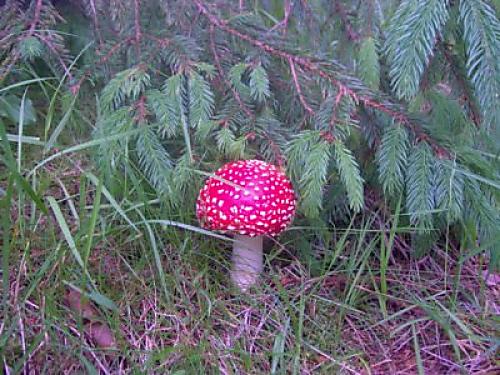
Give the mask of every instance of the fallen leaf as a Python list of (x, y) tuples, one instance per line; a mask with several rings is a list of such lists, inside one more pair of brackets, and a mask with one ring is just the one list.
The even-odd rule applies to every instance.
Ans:
[(114, 335), (110, 328), (105, 324), (101, 322), (90, 322), (85, 325), (85, 330), (95, 344), (101, 348), (105, 348), (109, 349), (116, 348), (116, 340)]
[(89, 320), (97, 318), (99, 315), (98, 311), (94, 308), (88, 298), (84, 297), (81, 293), (73, 289), (68, 289), (65, 295), (64, 300), (67, 306), (72, 310), (78, 313), (83, 319), (87, 319)]

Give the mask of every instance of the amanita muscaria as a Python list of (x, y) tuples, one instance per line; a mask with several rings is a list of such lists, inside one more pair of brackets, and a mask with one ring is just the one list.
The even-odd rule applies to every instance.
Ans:
[(282, 232), (293, 220), (296, 207), (295, 194), (291, 183), (284, 173), (275, 166), (260, 160), (244, 160), (227, 163), (215, 172), (215, 176), (209, 178), (200, 192), (196, 206), (197, 217), (204, 228), (216, 231), (220, 231), (234, 235), (231, 278), (234, 283), (240, 290), (245, 291), (257, 281), (259, 275), (263, 268), (263, 239), (264, 235), (275, 236)]

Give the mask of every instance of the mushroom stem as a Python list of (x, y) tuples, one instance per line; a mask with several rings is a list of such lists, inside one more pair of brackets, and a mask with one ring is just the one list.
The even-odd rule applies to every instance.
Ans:
[(232, 262), (231, 278), (233, 282), (241, 291), (246, 292), (251, 286), (255, 284), (263, 268), (263, 236), (250, 237), (250, 236), (236, 234), (234, 237), (235, 240), (233, 245)]

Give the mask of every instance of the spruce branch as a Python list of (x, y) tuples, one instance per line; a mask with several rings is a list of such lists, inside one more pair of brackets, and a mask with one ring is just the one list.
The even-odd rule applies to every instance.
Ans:
[(387, 96), (380, 92), (371, 90), (360, 81), (344, 72), (345, 69), (338, 64), (328, 62), (323, 60), (297, 55), (296, 52), (290, 52), (275, 45), (270, 42), (265, 42), (236, 28), (231, 26), (229, 22), (221, 19), (208, 10), (207, 6), (199, 0), (194, 0), (199, 12), (205, 16), (212, 25), (268, 53), (285, 61), (292, 62), (302, 69), (318, 76), (331, 84), (338, 89), (338, 91), (350, 96), (355, 102), (364, 104), (366, 106), (385, 113), (392, 117), (398, 122), (407, 127), (414, 133), (419, 140), (428, 143), (439, 157), (449, 157), (449, 152), (444, 148), (428, 136), (420, 124), (415, 120), (410, 118), (401, 105), (391, 102)]
[(448, 219), (452, 222), (461, 219), (464, 208), (464, 174), (459, 172), (457, 169), (456, 160), (450, 161), (441, 160), (436, 163), (436, 207), (441, 210), (445, 211), (447, 219)]
[(259, 64), (253, 68), (250, 74), (250, 79), (249, 84), (252, 97), (256, 100), (261, 102), (270, 96), (269, 79), (266, 70)]
[(299, 83), (295, 68), (295, 64), (291, 58), (289, 58), (288, 61), (290, 68), (297, 93), (299, 97), (299, 99), (304, 108), (310, 115), (314, 115), (314, 111), (309, 105), (305, 99), (302, 93), (302, 90)]
[(322, 206), (323, 196), (323, 191), (328, 177), (327, 173), (331, 157), (331, 143), (327, 142), (320, 136), (320, 132), (316, 131), (303, 131), (291, 140), (288, 144), (286, 151), (288, 158), (288, 168), (292, 177), (297, 183), (301, 198), (300, 207), (308, 217), (317, 217)]
[(143, 131), (139, 134), (136, 145), (136, 150), (139, 158), (139, 162), (152, 186), (161, 194), (167, 195), (171, 190), (172, 168), (173, 164), (169, 155), (159, 141), (157, 136), (150, 126), (144, 126)]
[(141, 45), (142, 33), (140, 23), (140, 0), (134, 0), (134, 18), (135, 40), (135, 44), (138, 58), (139, 57), (141, 56)]
[[(30, 21), (29, 25), (30, 25), (28, 30), (25, 34), (21, 33), (17, 39), (17, 41), (19, 44), (22, 40), (27, 39), (33, 36), (39, 24), (41, 16), (42, 10), (43, 0), (36, 0), (34, 11), (33, 19)], [(8, 63), (4, 69), (4, 71), (0, 75), (0, 83), (5, 79), (19, 59), (21, 55), (20, 51), (16, 49), (13, 54), (13, 55), (8, 58)]]
[(439, 45), (440, 49), (450, 68), (451, 73), (453, 74), (461, 88), (463, 94), (463, 98), (467, 105), (470, 111), (470, 116), (472, 120), (476, 127), (480, 127), (481, 119), (480, 111), (476, 104), (472, 90), (469, 83), (465, 79), (464, 74), (462, 74), (460, 67), (460, 62), (458, 58), (451, 52), (446, 44), (440, 43)]
[(95, 0), (89, 0), (90, 7), (94, 24), (95, 30), (99, 41), (99, 45), (102, 49), (103, 44), (104, 46), (103, 40), (100, 29), (100, 26), (98, 20), (96, 7), (95, 2)]
[(64, 71), (70, 82), (73, 81), (73, 76), (68, 67), (61, 56), (60, 52), (50, 39), (42, 35), (42, 33), (38, 33), (37, 32), (36, 37), (44, 43), (53, 53), (56, 57)]
[(361, 175), (358, 164), (351, 150), (348, 149), (342, 141), (338, 139), (334, 141), (334, 147), (336, 164), (342, 181), (347, 192), (347, 195), (349, 199), (349, 205), (352, 210), (356, 212), (361, 211), (364, 205), (364, 191), (363, 187), (364, 181)]
[(376, 43), (375, 38), (371, 37), (366, 37), (361, 43), (358, 54), (359, 65), (358, 66), (358, 71), (360, 76), (367, 85), (372, 89), (378, 90), (380, 82), (380, 68), (379, 57)]
[(273, 26), (268, 32), (272, 32), (276, 30), (281, 28), (283, 29), (283, 33), (286, 33), (287, 28), (292, 8), (292, 2), (289, 0), (285, 0), (284, 3), (284, 16), (283, 20), (282, 20)]
[(40, 20), (41, 11), (42, 7), (42, 0), (36, 0), (34, 13), (34, 17), (31, 23), (26, 37), (29, 37), (33, 35), (37, 27)]
[(411, 99), (418, 91), (420, 82), (432, 54), (437, 37), (441, 32), (448, 18), (448, 0), (408, 0), (401, 3), (393, 18), (385, 45), (385, 49), (390, 65), (390, 72), (391, 84), (398, 98)]
[(355, 42), (359, 41), (360, 37), (360, 35), (354, 29), (349, 19), (346, 11), (343, 5), (340, 1), (336, 1), (338, 2), (335, 2), (335, 10), (339, 15), (342, 22), (347, 35), (348, 39), (354, 42)]
[(217, 52), (214, 33), (215, 33), (215, 29), (214, 25), (210, 25), (210, 46), (214, 59), (215, 65), (217, 69), (219, 78), (231, 91), (235, 99), (241, 108), (244, 113), (250, 118), (254, 118), (254, 114), (252, 112), (243, 101), (241, 97), (234, 87), (227, 81), (226, 76), (221, 64), (220, 57)]
[(473, 85), (481, 110), (483, 121), (486, 128), (497, 126), (500, 119), (500, 64), (499, 60), (500, 44), (500, 23), (495, 13), (495, 10), (485, 2), (481, 0), (461, 0), (459, 6), (460, 18), (463, 24), (464, 34), (464, 39), (466, 44), (467, 60), (466, 66), (468, 75)]
[(402, 191), (404, 186), (404, 178), (406, 170), (409, 145), (409, 141), (407, 132), (405, 128), (399, 125), (395, 125), (385, 129), (380, 145), (377, 151), (376, 158), (378, 166), (379, 176), (379, 180), (382, 185), (384, 192), (391, 195)]
[[(109, 59), (122, 49), (126, 45), (130, 43), (133, 39), (132, 37), (128, 37), (115, 43), (109, 50), (109, 51), (100, 58), (96, 65), (99, 66), (107, 63)], [(89, 67), (82, 75), (79, 80), (75, 84), (70, 87), (70, 91), (71, 91), (73, 95), (77, 95), (78, 91), (80, 90), (81, 86), (85, 80), (91, 76), (93, 69)]]
[(435, 206), (435, 199), (434, 195), (435, 189), (435, 159), (429, 147), (426, 143), (420, 142), (410, 153), (408, 164), (409, 168), (406, 174), (406, 188), (407, 192), (406, 203), (411, 223), (419, 225), (423, 230), (431, 230), (433, 221), (432, 216)]

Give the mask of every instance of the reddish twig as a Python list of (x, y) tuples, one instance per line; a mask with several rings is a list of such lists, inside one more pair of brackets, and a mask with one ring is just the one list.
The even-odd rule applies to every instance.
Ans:
[(42, 4), (42, 0), (37, 0), (35, 7), (34, 13), (34, 17), (30, 24), (30, 28), (29, 29), (26, 37), (29, 37), (33, 35), (39, 22), (41, 13)]
[(339, 90), (335, 98), (335, 100), (333, 106), (332, 114), (329, 123), (329, 133), (333, 134), (335, 128), (335, 124), (337, 120), (337, 110), (342, 99), (346, 94), (344, 89), (342, 88), (344, 87), (339, 87)]
[(96, 8), (95, 4), (95, 0), (90, 0), (89, 2), (92, 11), (93, 21), (95, 25), (96, 34), (97, 34), (99, 41), (99, 46), (101, 47), (103, 46), (103, 42), (98, 21)]
[(274, 31), (279, 28), (283, 27), (284, 29), (284, 33), (286, 33), (287, 28), (291, 12), (291, 1), (289, 0), (285, 0), (284, 9), (284, 19), (272, 27), (269, 31), (270, 32)]
[(343, 6), (340, 1), (337, 1), (335, 5), (335, 11), (338, 13), (346, 31), (348, 39), (355, 42), (359, 41), (360, 37), (358, 33), (354, 30), (347, 16), (347, 14)]
[(73, 76), (70, 71), (68, 67), (66, 65), (64, 61), (61, 57), (57, 49), (48, 38), (44, 37), (41, 33), (36, 33), (36, 37), (46, 44), (49, 49), (54, 53), (68, 78), (71, 82), (73, 80)]
[(210, 44), (216, 67), (220, 78), (225, 85), (230, 89), (239, 105), (248, 117), (254, 118), (252, 111), (247, 107), (241, 98), (239, 94), (229, 82), (225, 79), (225, 75), (220, 61), (220, 58), (217, 52), (214, 37), (214, 29), (213, 24), (210, 28)]
[(140, 42), (141, 44), (142, 33), (140, 25), (140, 3), (139, 5), (140, 0), (134, 0), (134, 17), (135, 37), (135, 41), (138, 59), (140, 57), (141, 53)]
[(288, 59), (289, 64), (292, 75), (294, 82), (299, 98), (300, 101), (303, 106), (309, 113), (309, 114), (314, 115), (314, 110), (309, 106), (304, 97), (299, 83), (295, 68), (295, 66), (294, 62), (290, 59)]
[[(101, 58), (98, 62), (97, 65), (101, 65), (106, 63), (122, 46), (123, 44), (131, 42), (133, 38), (129, 37), (122, 40), (117, 43), (103, 56)], [(84, 72), (82, 76), (77, 83), (70, 87), (71, 92), (75, 95), (77, 94), (84, 80), (89, 76), (90, 76), (91, 70), (92, 69), (88, 69), (88, 70)]]
[(137, 123), (142, 123), (146, 120), (147, 114), (148, 113), (146, 107), (146, 99), (145, 95), (142, 95), (136, 104), (137, 113), (136, 118)]

